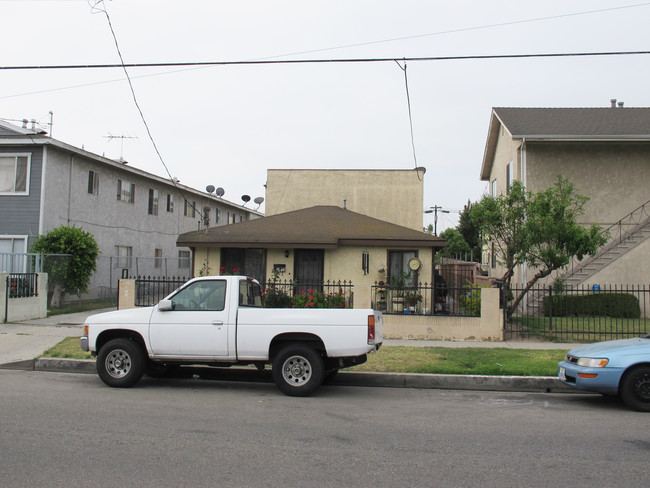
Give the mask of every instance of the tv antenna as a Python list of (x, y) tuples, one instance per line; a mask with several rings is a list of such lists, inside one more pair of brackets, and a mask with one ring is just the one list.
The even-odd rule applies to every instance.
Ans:
[(126, 162), (123, 158), (123, 149), (124, 139), (138, 139), (137, 137), (131, 136), (124, 136), (126, 135), (117, 136), (112, 135), (110, 131), (108, 136), (102, 136), (105, 138), (109, 139), (109, 141), (115, 139), (121, 139), (120, 158), (119, 160), (122, 162)]

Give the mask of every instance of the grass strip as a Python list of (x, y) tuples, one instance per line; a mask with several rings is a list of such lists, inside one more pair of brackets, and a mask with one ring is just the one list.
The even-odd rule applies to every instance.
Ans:
[[(426, 347), (388, 346), (382, 348), (379, 353), (369, 355), (367, 363), (347, 369), (353, 371), (410, 373), (431, 374), (490, 375), (521, 376), (555, 376), (557, 372), (557, 363), (563, 359), (567, 350), (543, 350), (496, 348), (460, 348)], [(91, 359), (90, 353), (81, 350), (78, 337), (69, 337), (44, 353), (42, 357), (72, 359)]]
[(495, 348), (460, 348), (389, 346), (381, 349), (379, 353), (368, 356), (368, 362), (350, 369), (357, 371), (380, 372), (392, 372), (433, 374), (532, 376), (556, 376), (558, 368), (557, 363), (565, 358), (567, 350), (546, 350)]

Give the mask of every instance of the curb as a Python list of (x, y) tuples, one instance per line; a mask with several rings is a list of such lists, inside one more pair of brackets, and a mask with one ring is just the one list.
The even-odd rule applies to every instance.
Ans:
[[(430, 389), (468, 390), (487, 391), (528, 392), (563, 393), (577, 393), (575, 389), (563, 384), (557, 377), (496, 376), (396, 373), (340, 372), (327, 384), (343, 386)], [(50, 358), (40, 358), (33, 360), (21, 361), (0, 365), (0, 369), (96, 374), (96, 360), (77, 360)], [(269, 369), (261, 373), (254, 369), (197, 367), (187, 369), (197, 378), (229, 381), (272, 382)]]

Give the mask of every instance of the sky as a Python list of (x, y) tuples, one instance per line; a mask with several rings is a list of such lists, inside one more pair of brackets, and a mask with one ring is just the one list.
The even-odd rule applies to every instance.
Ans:
[[(488, 188), (479, 176), (492, 107), (608, 107), (613, 97), (630, 107), (650, 107), (650, 55), (507, 59), (468, 59), (396, 62), (390, 60), (419, 57), (453, 57), (519, 54), (650, 51), (650, 3), (632, 0), (547, 0), (543, 2), (460, 0), (453, 1), (413, 0), (211, 0), (116, 0), (101, 2), (82, 0), (0, 0), (4, 36), (0, 56), (0, 119), (19, 124), (22, 119), (37, 120), (54, 138), (164, 177), (176, 177), (184, 184), (203, 191), (209, 185), (225, 189), (224, 198), (242, 205), (241, 195), (263, 196), (267, 169), (408, 169), (425, 166), (423, 211), (437, 205), (450, 213), (438, 213), (438, 232), (457, 225), (458, 213), (468, 201), (478, 201)], [(390, 59), (383, 62), (228, 65), (197, 67), (128, 68), (138, 108), (123, 69), (11, 69), (7, 67), (113, 64), (121, 63), (108, 19), (125, 63), (162, 63), (269, 60)], [(433, 223), (433, 214), (423, 214), (423, 226)], [(148, 136), (143, 117), (163, 161)]]

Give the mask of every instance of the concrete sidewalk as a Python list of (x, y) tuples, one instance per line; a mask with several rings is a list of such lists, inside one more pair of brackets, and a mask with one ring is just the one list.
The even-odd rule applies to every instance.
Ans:
[[(89, 373), (96, 373), (94, 360), (37, 359), (48, 349), (54, 346), (67, 337), (81, 336), (83, 332), (83, 324), (87, 316), (116, 309), (112, 308), (93, 311), (55, 316), (0, 325), (0, 369), (13, 369)], [(534, 377), (442, 375), (409, 374), (395, 373), (361, 373), (344, 371), (338, 374), (334, 383), (343, 385), (426, 388), (465, 389), (511, 391), (576, 391), (561, 384), (556, 377)], [(384, 346), (476, 348), (547, 349), (569, 350), (577, 344), (562, 344), (534, 341), (478, 342), (405, 340), (384, 340)], [(233, 368), (220, 372), (218, 378), (255, 381), (261, 378), (253, 372), (242, 368)]]

